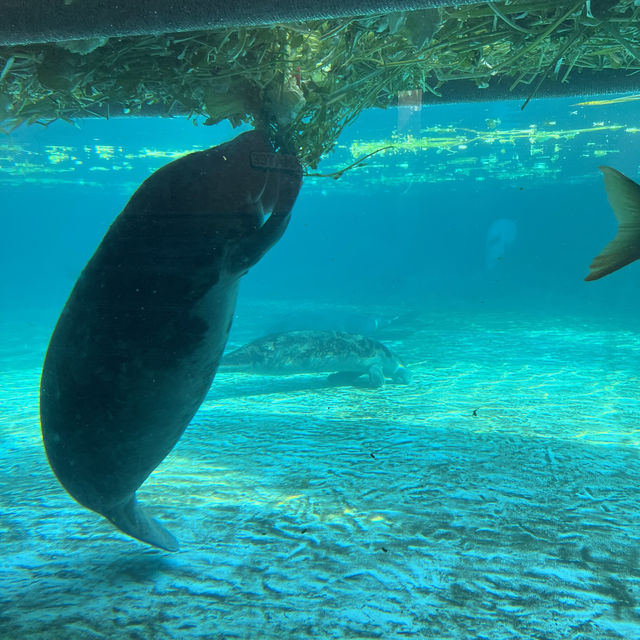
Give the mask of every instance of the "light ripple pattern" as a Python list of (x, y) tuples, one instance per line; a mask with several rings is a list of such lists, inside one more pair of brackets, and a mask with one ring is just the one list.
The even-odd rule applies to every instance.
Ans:
[(3, 549), (0, 577), (0, 639), (65, 640), (116, 638), (124, 640), (320, 638), (547, 639), (605, 640), (640, 638), (639, 487), (639, 382), (636, 376), (640, 339), (635, 333), (574, 318), (538, 321), (510, 316), (430, 314), (422, 316), (405, 338), (386, 342), (410, 364), (415, 382), (376, 390), (360, 386), (332, 387), (320, 376), (266, 377), (220, 373), (185, 437), (139, 491), (141, 501), (181, 539), (182, 551), (171, 555), (126, 538), (100, 517), (78, 506), (59, 486), (48, 467), (39, 436), (37, 393), (44, 343), (40, 337), (7, 340), (0, 355), (0, 528)]

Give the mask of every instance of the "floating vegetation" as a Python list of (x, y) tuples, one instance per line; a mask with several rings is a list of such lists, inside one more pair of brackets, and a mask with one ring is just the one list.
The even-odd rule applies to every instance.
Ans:
[(632, 102), (640, 100), (640, 95), (635, 94), (617, 98), (596, 100), (585, 101), (577, 103), (575, 106), (602, 106), (606, 105), (619, 104), (627, 102)]
[[(416, 135), (404, 135), (396, 131), (388, 138), (355, 140), (337, 145), (334, 153), (323, 161), (321, 174), (310, 171), (306, 190), (322, 192), (331, 178), (346, 176), (341, 181), (343, 190), (360, 190), (369, 186), (379, 189), (413, 185), (451, 183), (471, 179), (479, 182), (487, 180), (541, 184), (560, 180), (575, 182), (592, 180), (597, 173), (596, 166), (625, 147), (637, 148), (640, 127), (612, 122), (597, 122), (573, 127), (550, 122), (543, 125), (504, 124), (487, 118), (485, 128), (443, 124), (424, 128)], [(133, 191), (141, 180), (164, 163), (203, 148), (205, 144), (180, 147), (155, 147), (100, 143), (71, 146), (62, 143), (36, 147), (8, 144), (0, 147), (0, 186), (19, 186), (27, 182), (53, 185), (70, 183), (125, 193)], [(573, 159), (570, 164), (565, 161), (570, 152)]]
[(423, 130), (421, 137), (407, 136), (394, 136), (391, 140), (377, 141), (355, 141), (350, 147), (351, 153), (355, 156), (372, 153), (379, 148), (390, 153), (415, 153), (429, 149), (453, 153), (459, 150), (466, 150), (479, 143), (491, 145), (496, 144), (500, 146), (513, 145), (520, 140), (527, 140), (533, 149), (548, 141), (570, 140), (581, 134), (624, 130), (630, 133), (635, 133), (637, 129), (616, 125), (595, 124), (591, 127), (561, 130), (553, 129), (541, 129), (532, 124), (528, 128), (501, 130), (495, 129), (484, 131), (451, 126), (447, 127), (434, 127)]
[(270, 127), (275, 143), (298, 155), (304, 165), (315, 169), (321, 157), (333, 147), (342, 130), (366, 108), (396, 105), (398, 93), (416, 89), (438, 97), (449, 82), (466, 81), (480, 94), (496, 81), (511, 90), (525, 86), (531, 98), (547, 78), (570, 83), (576, 73), (609, 69), (640, 70), (640, 9), (633, 0), (571, 1), (513, 0), (468, 6), (432, 9), (370, 17), (200, 32), (71, 41), (0, 48), (0, 122), (5, 132), (24, 123), (46, 124), (57, 119), (72, 121), (80, 117), (110, 117), (121, 114), (203, 117), (208, 126), (227, 118), (234, 126), (244, 122)]

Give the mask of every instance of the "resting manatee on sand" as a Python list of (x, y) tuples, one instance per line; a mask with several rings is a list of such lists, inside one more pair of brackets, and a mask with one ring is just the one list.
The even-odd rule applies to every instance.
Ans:
[(50, 465), (64, 488), (82, 505), (102, 515), (127, 534), (152, 545), (172, 551), (178, 548), (177, 540), (138, 505), (134, 493), (177, 443), (210, 387), (227, 340), (240, 279), (284, 233), (301, 183), (301, 169), (294, 157), (275, 154), (264, 134), (253, 130), (217, 147), (185, 156), (157, 170), (141, 185), (111, 226), (73, 288), (51, 337), (42, 372), (40, 396), (42, 435)]
[(596, 280), (613, 272), (640, 258), (640, 185), (613, 168), (605, 166), (599, 167), (604, 175), (605, 187), (609, 201), (615, 215), (618, 225), (617, 235), (601, 252), (592, 262), (589, 273), (586, 277), (586, 281)]
[(354, 380), (364, 374), (368, 375), (372, 386), (379, 387), (383, 385), (386, 378), (405, 384), (411, 382), (411, 374), (401, 360), (381, 343), (361, 335), (337, 331), (310, 330), (279, 333), (260, 338), (225, 355), (220, 363), (219, 372), (232, 371), (269, 375), (286, 375), (300, 373), (337, 372), (335, 380)]

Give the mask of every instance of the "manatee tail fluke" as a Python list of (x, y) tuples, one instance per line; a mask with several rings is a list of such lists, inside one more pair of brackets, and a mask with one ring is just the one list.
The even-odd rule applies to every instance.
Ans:
[(179, 545), (177, 539), (154, 519), (148, 515), (138, 503), (134, 494), (128, 502), (103, 514), (117, 527), (126, 534), (148, 544), (173, 552), (179, 550)]
[(605, 187), (609, 201), (618, 223), (618, 231), (615, 237), (592, 262), (586, 281), (596, 280), (615, 271), (640, 258), (640, 185), (613, 168), (605, 166), (600, 166), (604, 176)]

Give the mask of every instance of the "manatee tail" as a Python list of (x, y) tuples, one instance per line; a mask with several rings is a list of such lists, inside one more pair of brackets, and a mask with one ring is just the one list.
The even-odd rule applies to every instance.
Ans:
[(611, 167), (601, 166), (604, 177), (605, 187), (609, 201), (618, 223), (618, 231), (615, 237), (592, 262), (589, 273), (584, 280), (588, 281), (595, 280), (611, 273), (640, 258), (640, 186), (630, 179)]
[(124, 533), (150, 545), (172, 552), (180, 549), (177, 539), (144, 511), (137, 502), (134, 493), (128, 502), (102, 514)]

